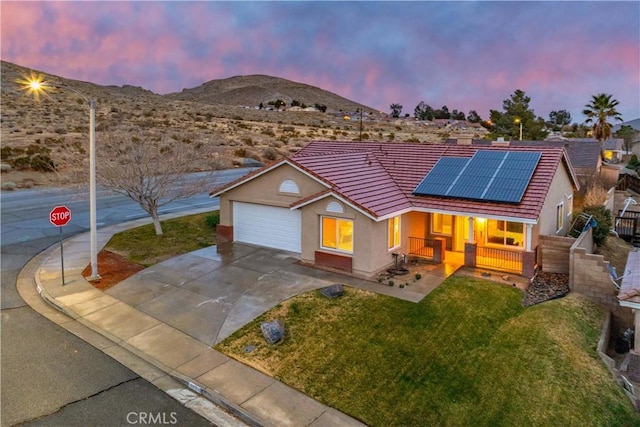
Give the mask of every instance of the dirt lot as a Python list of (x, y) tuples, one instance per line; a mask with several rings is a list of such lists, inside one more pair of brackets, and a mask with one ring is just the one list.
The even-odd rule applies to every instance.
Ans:
[[(95, 288), (102, 290), (106, 290), (144, 269), (142, 265), (131, 262), (126, 258), (112, 252), (103, 250), (98, 255), (98, 260), (100, 279), (95, 281), (90, 282)], [(91, 267), (89, 264), (82, 273), (85, 278), (89, 277), (91, 273)]]

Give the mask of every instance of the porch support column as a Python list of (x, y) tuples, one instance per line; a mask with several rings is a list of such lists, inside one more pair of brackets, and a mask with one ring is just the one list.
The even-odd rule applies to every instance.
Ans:
[(464, 256), (464, 263), (465, 267), (469, 267), (474, 268), (476, 267), (477, 242), (473, 241), (465, 243)]
[(522, 276), (528, 278), (532, 278), (535, 274), (535, 267), (536, 253), (532, 251), (526, 251), (522, 253)]
[(445, 261), (446, 243), (446, 239), (436, 238), (435, 240), (435, 244), (433, 250), (433, 261), (436, 263), (441, 263)]
[(473, 225), (474, 223), (474, 219), (473, 217), (469, 217), (468, 220), (468, 239), (467, 243), (472, 243), (474, 240), (474, 229)]
[(526, 244), (525, 250), (530, 253), (531, 249), (532, 233), (533, 224), (527, 223), (526, 226), (526, 236), (525, 240)]

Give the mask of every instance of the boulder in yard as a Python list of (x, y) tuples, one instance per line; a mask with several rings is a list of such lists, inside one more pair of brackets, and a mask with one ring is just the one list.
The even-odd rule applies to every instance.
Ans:
[(344, 293), (344, 288), (342, 284), (334, 284), (329, 286), (328, 286), (321, 289), (320, 292), (321, 294), (330, 299), (336, 298), (342, 296)]
[(284, 323), (279, 319), (269, 322), (261, 322), (261, 330), (264, 337), (266, 341), (270, 344), (275, 344), (283, 340), (285, 331), (284, 328)]

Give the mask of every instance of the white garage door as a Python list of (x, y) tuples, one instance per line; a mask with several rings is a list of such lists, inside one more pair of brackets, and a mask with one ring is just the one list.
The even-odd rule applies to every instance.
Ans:
[(236, 241), (301, 253), (301, 214), (299, 210), (292, 211), (287, 208), (269, 206), (239, 202), (233, 202), (233, 208), (234, 240)]

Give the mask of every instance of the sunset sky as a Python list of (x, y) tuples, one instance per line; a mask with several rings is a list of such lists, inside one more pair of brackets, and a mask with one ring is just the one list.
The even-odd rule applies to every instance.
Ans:
[(23, 2), (1, 1), (1, 58), (9, 62), (64, 77), (105, 85), (135, 85), (163, 94), (195, 87), (210, 80), (250, 74), (267, 74), (317, 86), (387, 113), (392, 102), (403, 105), (403, 113), (412, 113), (421, 100), (435, 108), (447, 105), (450, 110), (475, 110), (486, 119), (490, 109), (502, 110), (502, 103), (518, 88), (531, 97), (530, 107), (546, 120), (551, 110), (567, 109), (576, 123), (583, 123), (582, 107), (597, 93), (613, 94), (625, 121), (640, 118), (640, 2), (493, 2), (489, 1), (447, 2), (127, 2)]

